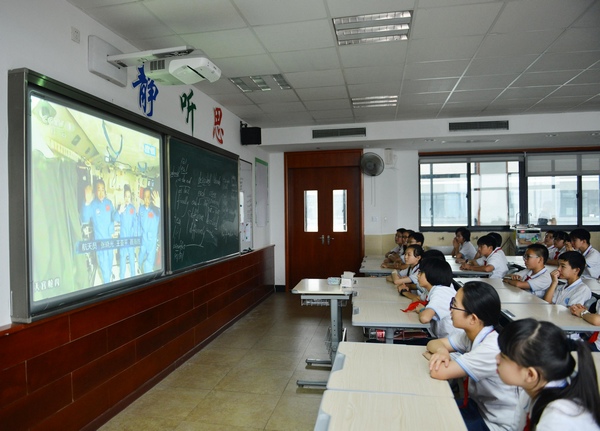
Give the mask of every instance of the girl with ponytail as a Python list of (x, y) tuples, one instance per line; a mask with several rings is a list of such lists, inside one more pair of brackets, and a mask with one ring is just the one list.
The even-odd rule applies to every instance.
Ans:
[[(524, 430), (549, 431), (571, 429), (591, 431), (600, 431), (600, 398), (595, 367), (589, 347), (580, 341), (575, 341), (567, 337), (561, 329), (552, 323), (530, 319), (524, 319), (509, 323), (502, 331), (498, 338), (500, 353), (497, 357), (497, 370), (502, 381), (507, 384), (522, 387), (529, 396), (524, 408), (527, 412), (527, 418)], [(576, 352), (577, 362), (571, 353)]]

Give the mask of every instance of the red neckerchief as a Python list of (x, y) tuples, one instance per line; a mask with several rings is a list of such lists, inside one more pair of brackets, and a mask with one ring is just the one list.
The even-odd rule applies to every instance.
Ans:
[(401, 311), (406, 312), (413, 311), (417, 306), (418, 305), (423, 304), (421, 305), (427, 306), (428, 302), (429, 301), (416, 301), (409, 304), (409, 306)]

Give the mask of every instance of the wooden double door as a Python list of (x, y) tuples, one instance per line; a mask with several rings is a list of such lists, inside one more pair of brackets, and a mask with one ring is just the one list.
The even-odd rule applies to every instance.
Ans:
[(286, 287), (291, 290), (302, 278), (326, 278), (332, 276), (338, 277), (345, 271), (358, 272), (364, 252), (362, 206), (362, 175), (360, 169), (361, 150), (344, 150), (295, 153), (285, 153), (286, 169)]

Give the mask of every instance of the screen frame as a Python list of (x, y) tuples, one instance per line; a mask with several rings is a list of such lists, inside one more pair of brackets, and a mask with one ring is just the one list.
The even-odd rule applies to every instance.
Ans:
[[(239, 161), (238, 155), (204, 142), (111, 103), (26, 68), (9, 70), (7, 87), (8, 113), (8, 135), (9, 235), (11, 320), (17, 323), (28, 323), (81, 307), (162, 281), (171, 275), (169, 228), (168, 192), (168, 141), (170, 136)], [(86, 289), (80, 294), (69, 296), (67, 301), (50, 301), (41, 308), (34, 304), (30, 275), (31, 271), (31, 234), (29, 201), (30, 195), (29, 126), (29, 98), (32, 91), (38, 94), (72, 102), (76, 106), (80, 106), (105, 118), (136, 130), (160, 137), (161, 155), (160, 183), (162, 188), (160, 237), (162, 270), (127, 279), (121, 282), (101, 285), (99, 289), (94, 288)]]

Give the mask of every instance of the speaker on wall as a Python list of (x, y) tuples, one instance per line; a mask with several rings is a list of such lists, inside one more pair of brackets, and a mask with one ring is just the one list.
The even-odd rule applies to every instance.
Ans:
[(261, 145), (261, 127), (243, 127), (243, 125), (240, 129), (241, 143), (243, 145)]

